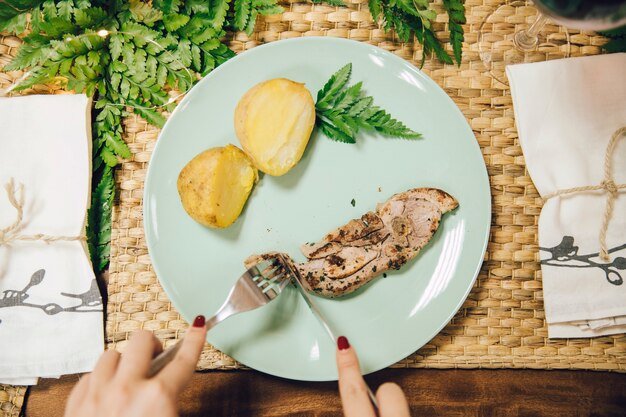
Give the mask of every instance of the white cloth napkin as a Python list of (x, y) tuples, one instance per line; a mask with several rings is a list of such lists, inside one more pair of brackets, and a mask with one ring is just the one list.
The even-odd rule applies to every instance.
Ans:
[[(529, 173), (542, 197), (559, 190), (575, 187), (599, 185), (604, 178), (604, 162), (607, 146), (613, 133), (626, 124), (626, 54), (613, 54), (508, 66), (507, 72), (512, 94), (518, 133)], [(626, 193), (620, 192), (615, 201), (614, 212), (608, 227), (606, 242), (610, 253), (610, 262), (599, 258), (599, 235), (607, 202), (607, 191), (599, 190), (552, 197), (544, 205), (539, 218), (539, 240), (546, 318), (550, 338), (589, 337), (626, 332), (626, 273)], [(618, 141), (613, 154), (613, 178), (616, 184), (626, 183), (626, 137)]]
[[(91, 371), (104, 347), (102, 302), (84, 241), (60, 241), (47, 244), (43, 242), (13, 241), (0, 247), (0, 382), (21, 385), (35, 384), (38, 377), (54, 377), (64, 374)], [(91, 163), (90, 104), (86, 95), (50, 95), (9, 98), (0, 98), (0, 215), (0, 231), (15, 221), (16, 211), (7, 198), (4, 186), (13, 177), (15, 184), (23, 184), (24, 209), (22, 235), (78, 236), (84, 233), (90, 191)]]

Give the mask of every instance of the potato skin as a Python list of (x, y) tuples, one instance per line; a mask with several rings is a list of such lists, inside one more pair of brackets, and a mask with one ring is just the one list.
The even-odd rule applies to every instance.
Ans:
[(257, 168), (267, 174), (274, 176), (284, 175), (298, 163), (302, 156), (310, 138), (315, 122), (315, 104), (310, 92), (304, 85), (285, 78), (278, 78), (261, 82), (250, 89), (240, 100), (235, 111), (235, 130), (243, 149), (251, 158)]
[(180, 172), (177, 181), (177, 187), (182, 204), (186, 212), (196, 221), (207, 227), (216, 228), (224, 228), (229, 226), (238, 218), (253, 187), (258, 178), (258, 172), (247, 155), (233, 144), (225, 147), (217, 147), (206, 150), (195, 156)]

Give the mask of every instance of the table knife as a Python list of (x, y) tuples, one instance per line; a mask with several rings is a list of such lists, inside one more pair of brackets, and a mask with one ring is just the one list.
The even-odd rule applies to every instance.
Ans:
[[(328, 321), (324, 317), (321, 311), (317, 307), (310, 294), (306, 290), (303, 285), (298, 271), (293, 268), (288, 260), (284, 260), (282, 262), (289, 271), (298, 290), (313, 314), (318, 320), (331, 340), (336, 344), (337, 340), (337, 334), (331, 327)], [(379, 409), (376, 398), (366, 382), (366, 386), (368, 393), (368, 395), (377, 413)]]

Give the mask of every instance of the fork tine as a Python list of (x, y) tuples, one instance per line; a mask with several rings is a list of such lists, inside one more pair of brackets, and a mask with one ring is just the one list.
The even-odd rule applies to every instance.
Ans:
[(249, 268), (248, 271), (252, 278), (251, 279), (255, 282), (257, 282), (264, 279), (268, 272), (267, 271), (273, 268), (272, 262), (267, 260), (263, 260)]
[(253, 281), (255, 281), (259, 278), (258, 277), (262, 275), (260, 270), (258, 268), (259, 264), (249, 267), (247, 271), (250, 275), (251, 276)]
[(277, 257), (263, 260), (253, 266), (249, 270), (252, 280), (263, 294), (270, 300), (274, 299), (286, 286), (290, 282), (289, 275), (289, 269), (285, 265), (285, 260), (278, 256)]
[(284, 284), (285, 280), (283, 280), (280, 284), (276, 282), (269, 285), (261, 291), (265, 294), (266, 298), (267, 297), (271, 300), (275, 298), (284, 290), (285, 286)]
[(270, 278), (272, 279), (267, 279), (257, 283), (257, 286), (262, 289), (265, 289), (279, 283), (284, 277), (284, 275), (277, 275), (277, 276)]
[(281, 275), (270, 281), (266, 287), (261, 290), (270, 300), (274, 298), (280, 294), (284, 290), (286, 286), (290, 281), (283, 273)]
[(282, 267), (280, 266), (273, 266), (263, 271), (263, 275), (265, 279), (271, 279), (282, 272)]
[(272, 300), (280, 293), (276, 293), (277, 292), (272, 289), (269, 289), (263, 293), (271, 300)]
[(283, 279), (285, 274), (279, 271), (274, 271), (272, 275), (268, 277), (266, 276), (262, 277), (262, 279), (256, 282), (256, 284), (259, 288), (263, 288), (267, 286), (268, 285), (272, 285), (277, 283)]
[(268, 262), (263, 268), (257, 268), (259, 271), (260, 275), (261, 275), (265, 278), (266, 278), (274, 271), (278, 268), (280, 268), (281, 267), (274, 262), (272, 261), (265, 261)]

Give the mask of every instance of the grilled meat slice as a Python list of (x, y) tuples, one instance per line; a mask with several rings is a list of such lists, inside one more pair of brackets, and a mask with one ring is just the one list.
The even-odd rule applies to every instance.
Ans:
[[(329, 233), (318, 243), (302, 245), (301, 251), (309, 261), (293, 265), (300, 273), (304, 285), (311, 291), (326, 297), (337, 297), (351, 293), (387, 270), (398, 269), (407, 262), (415, 257), (430, 240), (438, 228), (442, 215), (456, 208), (459, 204), (453, 197), (441, 190), (432, 188), (416, 188), (397, 194), (378, 206), (375, 212), (368, 212), (359, 219), (355, 219)], [(272, 253), (249, 257), (245, 265), (249, 265), (261, 258), (266, 259), (272, 257)]]

